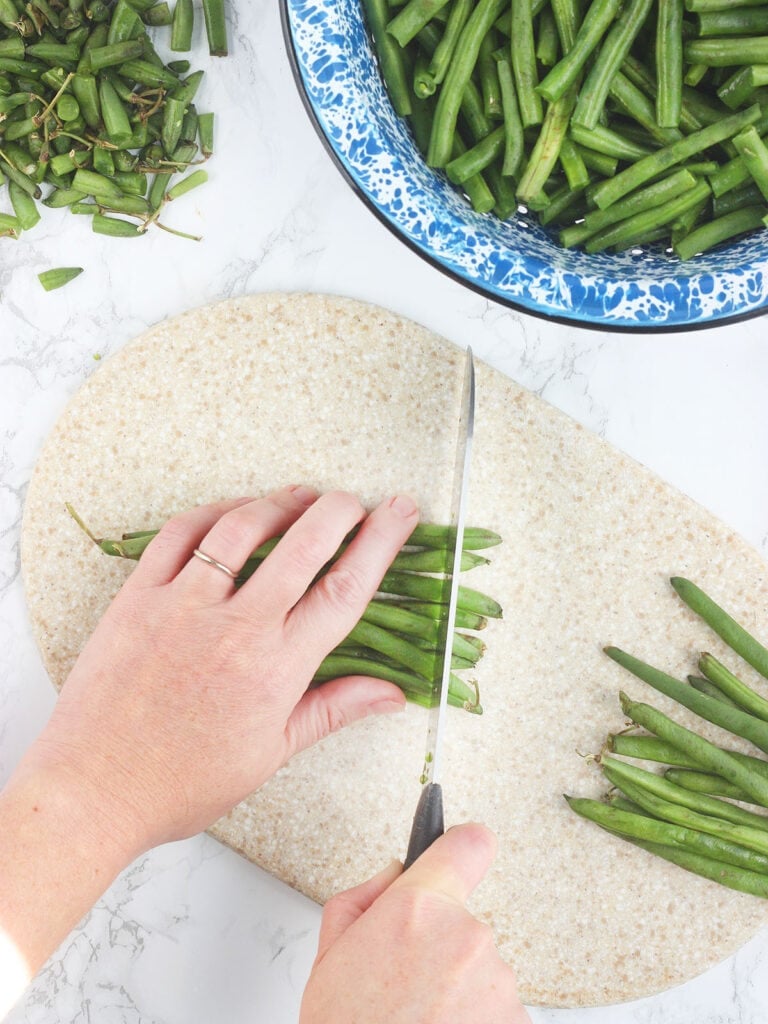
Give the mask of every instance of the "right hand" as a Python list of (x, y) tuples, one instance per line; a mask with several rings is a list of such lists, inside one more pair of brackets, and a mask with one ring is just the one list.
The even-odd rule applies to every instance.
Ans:
[(465, 902), (486, 873), (495, 856), (495, 836), (482, 826), (472, 824), (454, 827), (441, 837), (404, 873), (398, 861), (367, 882), (332, 898), (326, 905), (322, 919), (317, 956), (303, 999), (299, 1024), (530, 1024), (530, 1020), (517, 995), (514, 973), (496, 951), (491, 930), (468, 912)]

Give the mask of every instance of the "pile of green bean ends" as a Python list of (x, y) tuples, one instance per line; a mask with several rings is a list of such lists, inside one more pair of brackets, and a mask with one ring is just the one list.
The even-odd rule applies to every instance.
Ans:
[[(634, 725), (629, 730), (610, 736), (596, 761), (613, 788), (605, 801), (566, 797), (571, 809), (606, 830), (681, 867), (733, 889), (766, 898), (768, 894), (768, 818), (762, 809), (768, 808), (768, 760), (758, 755), (720, 746), (648, 704), (632, 700), (623, 692), (620, 697), (622, 709)], [(704, 652), (698, 659), (697, 670), (684, 682), (612, 646), (604, 649), (615, 662), (655, 689), (703, 718), (768, 755), (768, 700), (714, 656)], [(731, 649), (762, 676), (768, 679), (768, 650), (695, 584), (678, 576), (670, 581), (680, 597)], [(666, 765), (662, 774), (636, 764), (632, 759)]]
[(409, 120), (414, 139), (431, 167), (442, 169), (478, 211), (523, 224), (532, 215), (567, 248), (579, 247), (590, 253), (634, 250), (651, 244), (683, 261), (768, 224), (768, 9), (768, 3), (753, 0), (362, 0), (381, 71), (395, 110)]
[[(208, 172), (198, 167), (172, 185), (171, 179), (207, 159), (213, 151), (213, 113), (198, 113), (194, 102), (204, 71), (191, 72), (187, 58), (163, 62), (148, 34), (154, 26), (170, 25), (169, 49), (182, 54), (191, 50), (193, 26), (192, 0), (177, 0), (173, 10), (162, 0), (0, 0), (0, 196), (6, 188), (12, 212), (0, 212), (0, 236), (15, 239), (38, 223), (42, 215), (37, 204), (90, 216), (94, 232), (113, 237), (140, 237), (153, 224), (184, 237), (194, 237), (169, 227), (158, 220), (168, 204), (206, 181)], [(211, 55), (226, 55), (227, 47), (223, 0), (202, 0)], [(65, 284), (66, 274), (61, 272), (49, 287)]]
[[(349, 636), (322, 661), (314, 677), (315, 684), (348, 675), (367, 675), (386, 679), (398, 685), (409, 701), (427, 707), (432, 706), (442, 677), (442, 663), (437, 654), (444, 649), (445, 622), (447, 614), (449, 562), (452, 558), (451, 527), (422, 523), (417, 526), (383, 578), (378, 592)], [(502, 608), (493, 598), (463, 585), (459, 588), (448, 697), (448, 704), (482, 715), (477, 681), (464, 679), (461, 673), (474, 670), (486, 647), (479, 634), (488, 625), (488, 620), (502, 618)], [(96, 538), (70, 504), (66, 507), (78, 525), (105, 554), (138, 561), (157, 530), (125, 534), (119, 539)], [(476, 552), (501, 544), (501, 536), (488, 529), (470, 527), (465, 530), (461, 566), (462, 572), (490, 563), (488, 558)], [(256, 549), (238, 575), (237, 586), (245, 582), (279, 541), (278, 536)], [(353, 530), (325, 570), (340, 556), (354, 535)]]

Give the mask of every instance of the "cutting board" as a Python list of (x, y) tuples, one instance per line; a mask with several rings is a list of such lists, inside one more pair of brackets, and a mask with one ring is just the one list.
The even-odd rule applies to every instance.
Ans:
[[(725, 604), (748, 626), (765, 635), (768, 588), (765, 564), (754, 550), (700, 507), (497, 371), (479, 363), (469, 522), (500, 531), (505, 541), (467, 581), (500, 600), (506, 615), (486, 630), (488, 651), (477, 673), (485, 714), (450, 710), (444, 785), (448, 821), (483, 820), (497, 832), (501, 848), (494, 867), (473, 898), (472, 910), (493, 926), (501, 952), (518, 970), (520, 996), (530, 1004), (573, 1007), (617, 1002), (653, 993), (689, 979), (729, 955), (768, 921), (766, 904), (692, 876), (598, 830), (569, 812), (560, 794), (599, 795), (605, 788), (585, 754), (598, 751), (606, 733), (625, 724), (616, 698), (620, 687), (644, 700), (652, 693), (604, 657), (600, 647), (613, 642), (683, 677), (702, 648), (724, 655), (720, 642), (680, 604), (667, 582), (670, 575), (688, 575)], [(387, 310), (342, 298), (304, 294), (263, 294), (202, 308), (156, 326), (104, 363), (75, 395), (44, 445), (29, 488), (23, 523), (22, 562), (31, 619), (47, 669), (57, 688), (131, 565), (104, 556), (81, 535), (63, 508), (68, 500), (102, 536), (157, 526), (178, 510), (220, 497), (263, 492), (288, 482), (352, 489), (369, 505), (400, 490), (414, 494), (426, 520), (446, 520), (464, 350)], [(361, 722), (298, 756), (264, 787), (211, 828), (214, 836), (318, 902), (359, 882), (404, 852), (423, 762), (426, 712), (411, 705), (403, 715)], [(691, 725), (693, 718), (656, 696), (652, 702)], [(724, 742), (717, 729), (697, 723), (705, 734)]]

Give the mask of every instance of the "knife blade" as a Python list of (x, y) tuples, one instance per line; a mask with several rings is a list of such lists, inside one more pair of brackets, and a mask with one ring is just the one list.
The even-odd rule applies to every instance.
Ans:
[(444, 831), (443, 795), (441, 782), (443, 737), (446, 715), (452, 656), (452, 643), (455, 626), (466, 512), (474, 424), (475, 382), (473, 355), (471, 348), (467, 346), (453, 481), (451, 520), (454, 534), (449, 545), (446, 562), (451, 574), (446, 576), (446, 584), (449, 588), (446, 619), (442, 636), (443, 644), (441, 670), (429, 717), (422, 791), (413, 820), (404, 866), (406, 870)]

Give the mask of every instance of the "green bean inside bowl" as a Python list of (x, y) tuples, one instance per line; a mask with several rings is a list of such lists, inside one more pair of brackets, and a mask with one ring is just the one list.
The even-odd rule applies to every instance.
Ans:
[(477, 211), (507, 220), (522, 207), (558, 238), (561, 245), (590, 253), (626, 251), (654, 245), (680, 260), (690, 260), (720, 244), (764, 228), (768, 211), (768, 150), (762, 138), (768, 130), (768, 33), (768, 5), (736, 5), (730, 0), (411, 0), (404, 4), (385, 0), (362, 0), (379, 65), (395, 110), (407, 120), (427, 164), (444, 172)]

